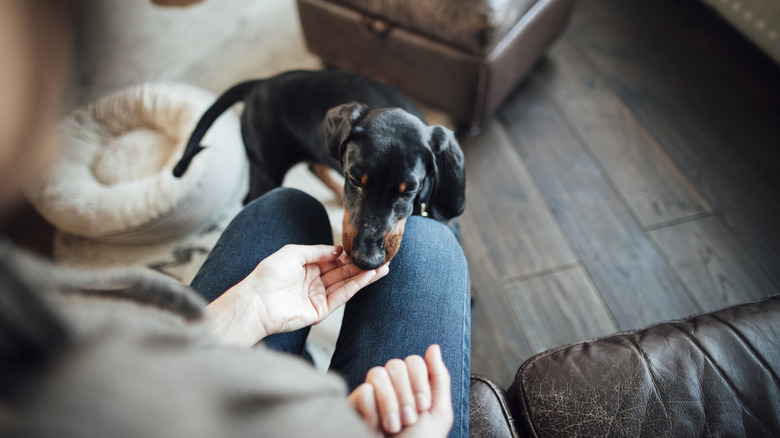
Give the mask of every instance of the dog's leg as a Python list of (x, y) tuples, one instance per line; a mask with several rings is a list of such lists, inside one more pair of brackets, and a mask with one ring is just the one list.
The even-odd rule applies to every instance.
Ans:
[(343, 185), (333, 179), (329, 167), (318, 163), (310, 163), (309, 169), (316, 176), (332, 191), (333, 191), (338, 201), (343, 205), (343, 195), (344, 189)]

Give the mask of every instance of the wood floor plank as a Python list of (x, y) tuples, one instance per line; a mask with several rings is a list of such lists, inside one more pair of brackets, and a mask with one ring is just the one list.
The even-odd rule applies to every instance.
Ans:
[(507, 290), (513, 310), (528, 336), (536, 353), (552, 348), (570, 343), (602, 336), (618, 330), (600, 295), (581, 265), (548, 274), (521, 280), (507, 285)]
[(545, 97), (537, 76), (545, 74), (543, 68), (533, 73), (521, 90), (513, 95), (503, 107), (500, 115), (510, 137), (516, 146), (558, 221), (605, 301), (620, 329), (638, 328), (661, 320), (679, 318), (700, 310), (662, 257), (639, 226), (579, 141), (571, 132), (557, 111)]
[(502, 337), (497, 335), (496, 330), (498, 326), (486, 306), (477, 305), (472, 308), (471, 353), (471, 373), (489, 377), (505, 387), (509, 387), (515, 372), (522, 362), (520, 357), (513, 367), (507, 364), (501, 352), (503, 346)]
[(718, 217), (708, 217), (653, 230), (649, 233), (678, 272), (681, 278), (696, 299), (703, 311), (709, 311), (736, 304), (759, 299), (780, 291), (754, 259), (723, 224)]
[(507, 386), (522, 362), (533, 354), (529, 341), (510, 308), (500, 275), (497, 270), (495, 260), (488, 250), (488, 243), (483, 239), (480, 230), (480, 215), (468, 207), (460, 219), (462, 230), (462, 245), (469, 264), (470, 281), (474, 295), (472, 330), (472, 371), (486, 375)]
[(648, 228), (711, 212), (712, 208), (661, 147), (650, 133), (644, 128), (616, 94), (601, 78), (568, 40), (564, 39), (549, 53), (551, 67), (541, 77), (545, 90), (551, 97), (560, 111), (599, 162), (603, 170), (644, 228)]
[(510, 143), (502, 126), (496, 119), (486, 121), (479, 136), (461, 139), (466, 161), (467, 193), (468, 208), (477, 216), (482, 234), (500, 274), (505, 278), (520, 277), (575, 263), (577, 260), (529, 174), (526, 167)]
[[(696, 14), (677, 14), (665, 12), (678, 10), (674, 1), (636, 2), (602, 0), (598, 2), (582, 2), (571, 22), (567, 39), (596, 66), (607, 81), (688, 177), (721, 215), (724, 222), (756, 257), (777, 284), (780, 280), (780, 203), (777, 195), (780, 191), (780, 150), (777, 146), (780, 135), (780, 114), (754, 97), (753, 91), (734, 79), (730, 71), (719, 67), (721, 61), (712, 57), (712, 50), (699, 50), (700, 38), (719, 38), (701, 27)], [(658, 30), (658, 23), (663, 23), (663, 31)], [(694, 30), (706, 35), (699, 38)]]

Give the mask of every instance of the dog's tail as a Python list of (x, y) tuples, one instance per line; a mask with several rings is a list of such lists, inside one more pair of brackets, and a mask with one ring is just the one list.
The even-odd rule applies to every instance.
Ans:
[(181, 159), (176, 165), (173, 170), (173, 176), (180, 178), (185, 173), (189, 166), (191, 161), (204, 147), (200, 145), (200, 142), (210, 127), (219, 116), (237, 102), (244, 100), (248, 92), (257, 84), (258, 80), (253, 80), (240, 83), (232, 87), (222, 94), (203, 115), (197, 124), (189, 139)]

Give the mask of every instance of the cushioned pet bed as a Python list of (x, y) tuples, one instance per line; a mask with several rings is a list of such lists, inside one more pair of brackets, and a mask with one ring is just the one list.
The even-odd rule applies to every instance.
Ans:
[(211, 128), (203, 142), (207, 147), (193, 162), (186, 174), (179, 180), (170, 174), (198, 120), (215, 98), (213, 94), (190, 85), (152, 83), (123, 89), (75, 111), (62, 124), (63, 138), (62, 151), (48, 179), (28, 191), (28, 197), (39, 212), (58, 229), (75, 235), (105, 242), (141, 244), (175, 239), (209, 225), (230, 205), (246, 193), (247, 163), (240, 135), (240, 124), (235, 112), (226, 112)]

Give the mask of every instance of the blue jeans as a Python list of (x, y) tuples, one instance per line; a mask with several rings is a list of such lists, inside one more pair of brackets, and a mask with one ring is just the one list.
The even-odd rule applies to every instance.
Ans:
[[(408, 219), (399, 251), (391, 262), (389, 275), (358, 292), (346, 305), (340, 333), (331, 363), (331, 369), (345, 378), (351, 391), (364, 381), (367, 371), (374, 366), (383, 365), (392, 358), (402, 358), (414, 354), (423, 355), (428, 346), (435, 343), (440, 345), (445, 363), (451, 375), (455, 421), (450, 437), (468, 437), (470, 366), (470, 303), (468, 269), (461, 247), (449, 229), (437, 221), (417, 216)], [(190, 285), (208, 301), (212, 301), (248, 275), (259, 262), (286, 244), (332, 244), (331, 230), (327, 214), (319, 202), (305, 193), (293, 189), (281, 188), (272, 191), (248, 204), (226, 229)], [(276, 350), (302, 356), (309, 327), (292, 332), (273, 335), (264, 339), (265, 345)]]

